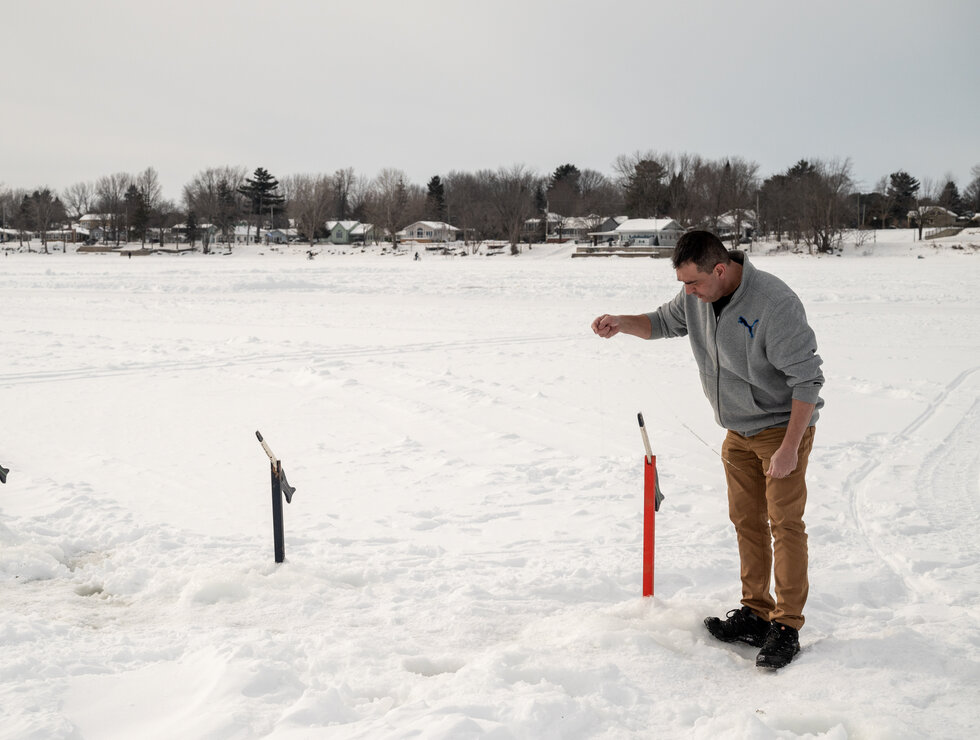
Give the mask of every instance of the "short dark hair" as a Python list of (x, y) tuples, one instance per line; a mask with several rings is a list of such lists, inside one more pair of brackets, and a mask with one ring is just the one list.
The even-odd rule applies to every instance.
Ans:
[(695, 264), (700, 272), (710, 273), (717, 264), (723, 263), (727, 264), (730, 260), (730, 254), (720, 239), (714, 233), (704, 230), (693, 230), (685, 233), (680, 237), (675, 247), (672, 257), (673, 269), (679, 269), (684, 263), (691, 262)]

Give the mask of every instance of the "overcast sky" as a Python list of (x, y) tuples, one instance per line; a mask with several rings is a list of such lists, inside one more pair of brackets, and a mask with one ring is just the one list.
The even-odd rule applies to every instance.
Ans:
[(179, 200), (182, 186), (203, 168), (226, 165), (263, 166), (277, 176), (350, 167), (372, 178), (382, 167), (397, 167), (422, 186), (433, 175), (522, 163), (546, 175), (565, 162), (611, 174), (616, 156), (640, 150), (741, 157), (758, 163), (762, 177), (784, 170), (801, 158), (852, 158), (854, 175), (866, 191), (891, 171), (904, 169), (922, 181), (952, 175), (962, 190), (980, 159), (980, 3), (975, 0), (822, 0), (804, 3), (791, 0), (595, 0), (263, 0), (0, 0), (3, 36), (0, 46), (0, 184), (10, 187), (49, 186), (58, 189), (107, 174), (156, 168), (166, 197)]

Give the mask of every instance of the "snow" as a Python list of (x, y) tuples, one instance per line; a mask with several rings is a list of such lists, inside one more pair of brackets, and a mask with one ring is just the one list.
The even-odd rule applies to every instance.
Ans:
[[(652, 310), (678, 289), (668, 260), (568, 259), (570, 247), (536, 247), (517, 256), (404, 259), (356, 251), (305, 259), (305, 248), (236, 248), (234, 255), (140, 256), (57, 253), (3, 255), (0, 464), (12, 469), (0, 496), (0, 738), (804, 738), (973, 738), (980, 732), (980, 564), (977, 530), (980, 486), (980, 235), (967, 233), (934, 244), (880, 231), (876, 241), (846, 248), (842, 257), (754, 253), (756, 266), (782, 276), (801, 294), (818, 337), (828, 383), (809, 474), (811, 589), (799, 658), (775, 675), (756, 671), (753, 648), (710, 641), (701, 620), (738, 606), (738, 565), (718, 455), (723, 431), (715, 427), (685, 341), (598, 340), (588, 328), (595, 314)], [(635, 413), (643, 411), (667, 497), (658, 515), (656, 597), (640, 598), (643, 449)], [(254, 436), (258, 429), (280, 459), (297, 493), (285, 509), (286, 563), (273, 563), (268, 459)]]

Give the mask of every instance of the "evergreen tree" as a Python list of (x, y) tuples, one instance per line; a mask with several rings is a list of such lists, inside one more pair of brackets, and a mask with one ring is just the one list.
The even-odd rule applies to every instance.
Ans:
[(146, 232), (149, 223), (150, 211), (145, 194), (135, 184), (131, 184), (125, 194), (124, 199), (127, 224), (127, 241), (129, 237), (129, 232), (140, 238), (141, 244), (145, 245)]
[(893, 224), (901, 226), (907, 224), (909, 212), (916, 208), (916, 197), (920, 186), (920, 182), (903, 170), (890, 174), (890, 183), (887, 190), (887, 195), (891, 203), (889, 215), (892, 220)]
[(549, 208), (553, 213), (558, 215), (557, 228), (559, 240), (563, 237), (564, 223), (565, 219), (580, 215), (581, 211), (581, 172), (577, 167), (571, 164), (564, 164), (556, 168), (549, 181), (547, 193)]
[(425, 203), (425, 210), (426, 218), (431, 220), (443, 222), (446, 221), (446, 212), (445, 189), (440, 177), (437, 175), (431, 178), (427, 185), (427, 193)]
[(23, 246), (24, 233), (28, 231), (28, 250), (30, 250), (30, 244), (31, 236), (30, 231), (33, 227), (34, 220), (31, 196), (27, 194), (24, 194), (16, 214), (15, 220), (19, 233), (19, 240), (20, 246)]
[(269, 216), (270, 227), (275, 225), (275, 214), (282, 212), (285, 198), (279, 191), (279, 183), (265, 168), (259, 167), (254, 172), (252, 178), (246, 178), (244, 185), (239, 188), (238, 192), (245, 196), (248, 201), (250, 214), (255, 217), (257, 241), (259, 236), (258, 232), (266, 215)]
[(30, 195), (24, 195), (18, 215), (23, 227), (31, 228), (39, 234), (45, 253), (47, 253), (47, 232), (53, 225), (63, 222), (66, 217), (65, 209), (60, 199), (48, 188), (36, 190)]
[(567, 163), (557, 167), (555, 171), (552, 175), (549, 184), (549, 189), (553, 189), (561, 183), (568, 183), (576, 191), (580, 191), (580, 185), (581, 171), (573, 164)]
[(187, 237), (189, 244), (189, 246), (193, 248), (198, 236), (198, 227), (196, 214), (193, 210), (189, 210), (187, 214), (186, 229)]
[(624, 192), (627, 215), (633, 218), (657, 217), (669, 212), (668, 190), (664, 180), (668, 173), (662, 164), (654, 160), (645, 159), (636, 163), (633, 172), (629, 175)]
[(958, 215), (963, 213), (965, 209), (963, 201), (956, 184), (952, 181), (948, 181), (945, 185), (940, 195), (938, 203), (940, 206), (949, 210)]

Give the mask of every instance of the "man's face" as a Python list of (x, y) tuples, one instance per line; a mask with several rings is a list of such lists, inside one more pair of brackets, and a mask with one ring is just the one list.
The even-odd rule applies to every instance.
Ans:
[(700, 272), (694, 262), (685, 262), (676, 269), (677, 280), (685, 284), (685, 292), (689, 295), (694, 295), (703, 302), (708, 303), (714, 302), (723, 296), (724, 292), (723, 278), (725, 271), (725, 266), (719, 262), (709, 273)]

